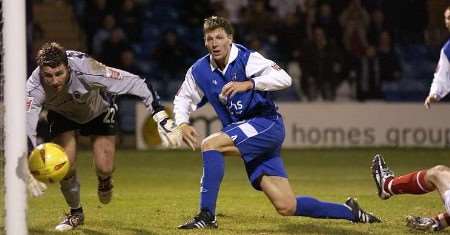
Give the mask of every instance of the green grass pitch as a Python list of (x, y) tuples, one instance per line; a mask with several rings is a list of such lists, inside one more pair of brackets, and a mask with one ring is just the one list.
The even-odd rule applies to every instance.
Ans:
[[(86, 218), (85, 225), (67, 234), (118, 235), (188, 234), (347, 234), (351, 235), (366, 234), (397, 234), (422, 233), (409, 230), (404, 224), (405, 215), (434, 215), (444, 209), (436, 191), (422, 196), (403, 195), (384, 201), (378, 199), (369, 168), (372, 157), (376, 152), (381, 152), (390, 166), (397, 175), (439, 164), (449, 164), (450, 152), (446, 149), (390, 149), (348, 149), (284, 150), (283, 156), (293, 190), (300, 195), (310, 195), (322, 200), (337, 202), (344, 202), (348, 196), (355, 196), (363, 208), (381, 217), (384, 223), (379, 224), (355, 224), (342, 220), (311, 219), (302, 217), (282, 217), (277, 214), (263, 193), (253, 190), (248, 182), (242, 162), (239, 157), (226, 157), (225, 175), (220, 192), (217, 211), (219, 226), (219, 230), (193, 231), (177, 231), (176, 226), (193, 216), (198, 211), (199, 180), (201, 173), (201, 162), (199, 152), (183, 151), (118, 151), (116, 158), (116, 170), (114, 176), (114, 197), (111, 203), (107, 205), (100, 204), (97, 198), (95, 172), (89, 152), (80, 152), (78, 159), (78, 171), (81, 182), (81, 196)], [(67, 208), (57, 185), (50, 185), (47, 193), (41, 198), (30, 198), (29, 202), (28, 217), (29, 233), (38, 235), (57, 234), (53, 229)]]

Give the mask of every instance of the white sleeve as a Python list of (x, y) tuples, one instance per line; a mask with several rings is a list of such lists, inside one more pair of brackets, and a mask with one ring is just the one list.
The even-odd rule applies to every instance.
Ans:
[(440, 99), (447, 95), (450, 91), (450, 77), (449, 73), (450, 67), (449, 61), (446, 55), (442, 49), (441, 51), (440, 58), (437, 67), (435, 74), (434, 72), (434, 77), (430, 90), (429, 95), (435, 96), (439, 99)]
[(36, 146), (36, 138), (37, 134), (36, 130), (39, 119), (39, 116), (42, 109), (42, 105), (45, 99), (45, 93), (41, 84), (40, 83), (39, 74), (35, 71), (30, 77), (27, 81), (26, 86), (26, 96), (27, 94), (26, 102), (26, 130), (27, 136), (30, 140), (33, 146)]
[(187, 72), (183, 83), (179, 89), (174, 99), (174, 105), (173, 109), (175, 121), (176, 124), (179, 125), (183, 123), (189, 123), (189, 117), (190, 113), (196, 110), (198, 105), (201, 101), (204, 95), (203, 93), (197, 85), (193, 77), (192, 72), (192, 67)]
[(252, 52), (249, 57), (248, 62), (246, 66), (246, 76), (253, 79), (255, 86), (255, 90), (266, 91), (274, 91), (284, 89), (292, 85), (292, 78), (282, 69), (274, 62), (270, 60), (265, 58), (257, 52)]

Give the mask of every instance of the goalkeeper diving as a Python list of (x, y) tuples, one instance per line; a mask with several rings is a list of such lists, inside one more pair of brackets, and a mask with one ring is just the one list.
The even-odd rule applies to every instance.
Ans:
[[(49, 125), (48, 130), (53, 142), (63, 147), (68, 156), (71, 168), (66, 176), (60, 183), (62, 193), (70, 209), (69, 213), (65, 217), (54, 229), (58, 231), (64, 231), (73, 229), (84, 223), (84, 215), (80, 198), (80, 185), (76, 172), (76, 152), (77, 134), (90, 137), (93, 150), (93, 156), (98, 182), (98, 196), (101, 203), (106, 204), (111, 201), (113, 185), (112, 178), (114, 164), (118, 107), (115, 102), (117, 96), (125, 94), (140, 97), (148, 110), (152, 113), (153, 118), (157, 124), (163, 147), (177, 148), (181, 143), (181, 137), (179, 129), (165, 111), (156, 92), (152, 87), (149, 81), (131, 73), (104, 65), (83, 52), (67, 50), (55, 42), (44, 44), (37, 54), (36, 61), (38, 65), (26, 82), (27, 103), (27, 133), (30, 152), (36, 145), (36, 129), (40, 112), (44, 106), (48, 111), (47, 118)], [(26, 171), (26, 176), (28, 187), (32, 195), (37, 196), (43, 194), (46, 186), (35, 179), (30, 173)]]

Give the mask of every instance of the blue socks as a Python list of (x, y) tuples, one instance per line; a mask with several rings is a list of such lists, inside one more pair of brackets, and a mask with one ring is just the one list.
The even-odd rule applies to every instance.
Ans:
[[(214, 150), (202, 152), (203, 164), (203, 174), (201, 181), (200, 210), (207, 210), (215, 216), (216, 203), (220, 187), (224, 174), (224, 158), (222, 153)], [(297, 216), (303, 216), (315, 218), (344, 219), (352, 221), (353, 217), (352, 211), (349, 208), (342, 204), (323, 202), (311, 197), (301, 196), (297, 198), (297, 206), (295, 214)]]
[(344, 219), (352, 221), (353, 217), (352, 211), (347, 207), (342, 204), (333, 203), (327, 202), (323, 202), (311, 197), (299, 196), (297, 199), (297, 208), (295, 214), (297, 216), (303, 216), (315, 218), (334, 219)]
[(215, 216), (216, 203), (221, 182), (223, 178), (224, 174), (224, 158), (222, 153), (214, 150), (202, 152), (203, 164), (203, 175), (200, 182), (201, 186), (200, 190), (201, 194), (200, 199), (200, 209), (203, 210), (205, 209), (209, 211)]

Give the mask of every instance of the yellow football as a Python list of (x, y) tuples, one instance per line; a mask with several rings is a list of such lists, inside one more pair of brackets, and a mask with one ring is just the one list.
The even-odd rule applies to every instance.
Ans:
[(28, 160), (30, 172), (36, 179), (45, 183), (53, 183), (61, 181), (65, 177), (69, 170), (70, 166), (69, 161), (67, 155), (62, 147), (56, 144), (52, 143), (43, 143), (45, 144), (38, 145), (31, 153)]

